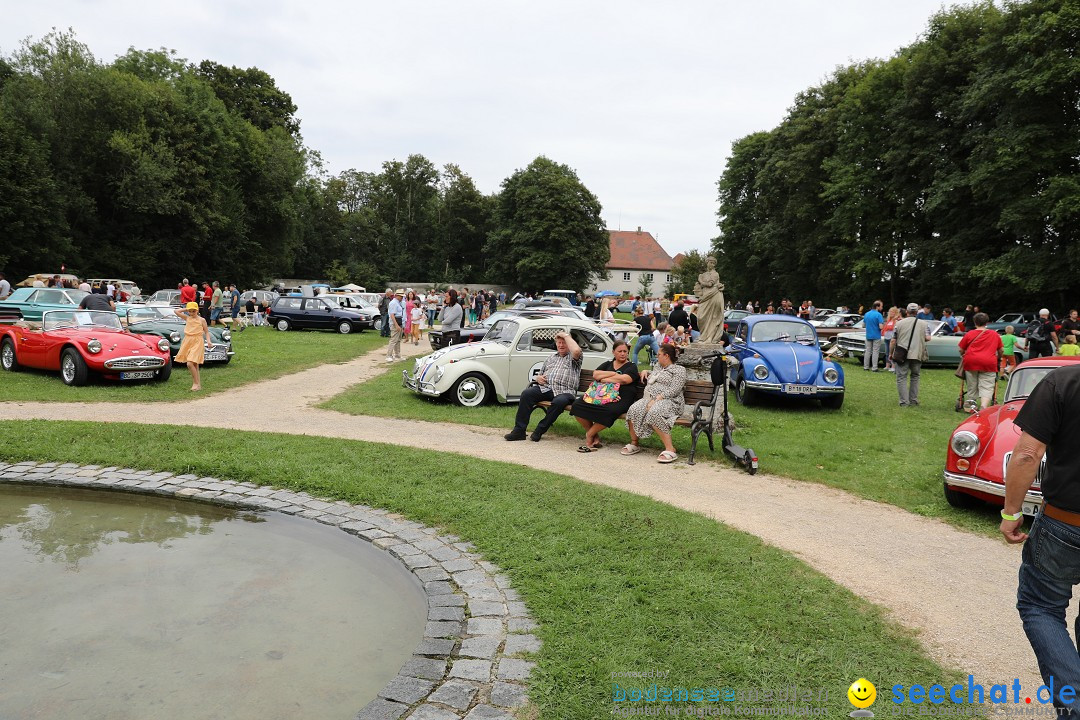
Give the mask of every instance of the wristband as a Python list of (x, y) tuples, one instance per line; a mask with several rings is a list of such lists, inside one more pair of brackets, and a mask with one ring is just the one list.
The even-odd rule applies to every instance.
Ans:
[(1003, 508), (1000, 513), (1001, 517), (1005, 520), (1014, 521), (1020, 520), (1024, 517), (1022, 512), (1011, 515), (1006, 513)]

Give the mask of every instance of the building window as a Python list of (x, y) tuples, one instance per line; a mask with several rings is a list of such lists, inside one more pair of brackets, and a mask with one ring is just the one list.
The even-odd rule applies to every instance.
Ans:
[(624, 272), (623, 275), (623, 280), (626, 281), (630, 281), (631, 279), (631, 273), (629, 272)]
[(652, 282), (654, 278), (652, 273), (642, 273), (642, 281), (648, 282)]

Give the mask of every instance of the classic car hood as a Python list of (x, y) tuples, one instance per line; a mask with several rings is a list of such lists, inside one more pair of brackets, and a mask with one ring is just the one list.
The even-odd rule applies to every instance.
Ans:
[(480, 356), (508, 355), (509, 347), (501, 343), (492, 341), (480, 341), (482, 342), (465, 343), (443, 348), (421, 359), (422, 364), (438, 361), (447, 362), (454, 362)]
[(1004, 482), (1005, 455), (1011, 453), (1020, 435), (1020, 430), (1015, 424), (1016, 415), (1023, 406), (1024, 401), (1015, 401), (1002, 405), (996, 405), (976, 413), (960, 424), (954, 431), (966, 430), (975, 434), (980, 440), (980, 449), (973, 459), (972, 467), (968, 472), (981, 478), (997, 482)]
[[(158, 336), (167, 337), (173, 332), (177, 332), (182, 338), (185, 334), (185, 323), (181, 322), (160, 321), (134, 323), (128, 326), (128, 331), (133, 334), (153, 334)], [(225, 342), (222, 338), (223, 329), (218, 327), (209, 327), (208, 329), (211, 337), (214, 342), (221, 343)]]
[(816, 345), (807, 346), (799, 343), (785, 342), (771, 342), (769, 343), (755, 343), (753, 349), (764, 358), (781, 382), (797, 384), (814, 384), (821, 371), (822, 357), (821, 352)]
[(101, 357), (120, 356), (132, 353), (157, 355), (157, 335), (151, 339), (147, 336), (116, 330), (101, 328), (68, 328), (48, 332), (48, 335), (64, 337), (83, 345), (91, 340), (96, 339), (102, 344), (102, 350)]

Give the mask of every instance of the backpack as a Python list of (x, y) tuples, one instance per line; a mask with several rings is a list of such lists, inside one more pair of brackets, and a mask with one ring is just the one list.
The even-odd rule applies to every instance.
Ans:
[(1027, 335), (1028, 340), (1035, 342), (1043, 342), (1049, 339), (1045, 332), (1045, 324), (1040, 320), (1035, 320), (1028, 326)]

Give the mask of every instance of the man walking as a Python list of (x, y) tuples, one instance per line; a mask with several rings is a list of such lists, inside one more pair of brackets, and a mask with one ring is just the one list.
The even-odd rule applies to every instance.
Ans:
[(863, 363), (863, 369), (878, 372), (878, 363), (882, 342), (882, 332), (884, 324), (884, 319), (881, 312), (883, 306), (882, 301), (878, 300), (873, 303), (871, 309), (864, 314), (865, 337), (865, 343)]
[[(1080, 366), (1066, 366), (1054, 370), (1035, 386), (1013, 422), (1022, 430), (1006, 470), (1004, 503), (1000, 531), (1010, 544), (1024, 542), (1017, 594), (1017, 606), (1025, 632), (1037, 659), (1041, 675), (1051, 692), (1053, 704), (1061, 716), (1076, 716), (1080, 711), (1080, 702), (1075, 691), (1080, 685), (1080, 655), (1065, 623), (1065, 615), (1075, 587), (1080, 581), (1080, 471), (1073, 448), (1080, 433), (1080, 415), (1074, 411), (1080, 401)], [(1022, 532), (1022, 504), (1045, 457), (1045, 465), (1040, 484), (1045, 505), (1032, 523), (1029, 535)]]
[(1039, 311), (1039, 318), (1031, 323), (1027, 330), (1026, 336), (1030, 359), (1053, 356), (1055, 349), (1059, 343), (1055, 328), (1049, 317), (1050, 313), (1048, 309), (1044, 308)]
[(404, 291), (398, 288), (393, 298), (389, 301), (387, 309), (390, 326), (390, 338), (387, 353), (387, 361), (392, 362), (401, 359), (401, 343), (403, 332), (403, 321), (404, 307), (403, 303)]
[(215, 325), (219, 324), (224, 326), (224, 322), (221, 320), (221, 316), (223, 308), (223, 294), (218, 281), (214, 281), (212, 285), (213, 289), (211, 297), (211, 324)]
[[(929, 323), (915, 316), (920, 309), (917, 303), (910, 303), (907, 307), (907, 317), (897, 322), (890, 357), (897, 369), (896, 376), (900, 407), (918, 406), (919, 383), (922, 363), (928, 359), (926, 344), (930, 337)], [(898, 355), (898, 351), (902, 351), (903, 359)]]
[(388, 318), (388, 309), (389, 303), (394, 299), (394, 293), (391, 288), (387, 288), (383, 296), (380, 300), (378, 307), (381, 317), (381, 321), (380, 336), (390, 338), (390, 326)]
[(529, 418), (539, 402), (547, 400), (551, 403), (544, 418), (538, 423), (530, 437), (532, 441), (537, 442), (568, 405), (574, 402), (578, 385), (582, 362), (582, 350), (567, 331), (559, 331), (554, 336), (556, 351), (546, 359), (534, 381), (521, 394), (514, 427), (504, 438), (508, 441), (525, 440)]

